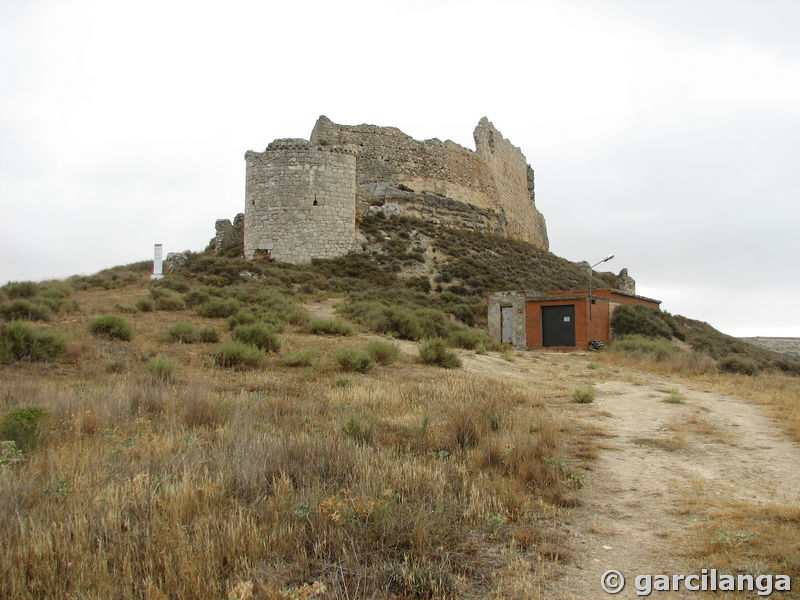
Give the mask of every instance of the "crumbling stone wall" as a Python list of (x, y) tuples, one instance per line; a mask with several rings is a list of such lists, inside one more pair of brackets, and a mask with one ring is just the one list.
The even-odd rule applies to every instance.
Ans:
[(277, 260), (296, 264), (309, 262), (313, 258), (329, 258), (343, 255), (353, 249), (355, 244), (356, 166), (355, 150), (346, 146), (328, 144), (322, 145), (299, 139), (280, 139), (271, 143), (263, 153), (250, 151), (246, 153), (246, 179), (244, 233), (245, 256), (249, 259), (260, 251)]
[(310, 138), (312, 144), (327, 145), (349, 144), (356, 148), (358, 153), (356, 173), (358, 208), (362, 212), (374, 203), (381, 186), (391, 183), (403, 185), (419, 193), (428, 192), (501, 213), (506, 221), (503, 233), (510, 237), (523, 240), (545, 249), (548, 245), (545, 221), (535, 206), (534, 175), (521, 150), (505, 139), (485, 117), (481, 119), (474, 131), (476, 150), (472, 151), (453, 142), (434, 139), (422, 141), (415, 140), (396, 128), (367, 125), (348, 126), (336, 124), (323, 116), (318, 119)]
[(420, 194), (403, 185), (381, 183), (373, 186), (372, 204), (366, 206), (363, 210), (369, 214), (382, 213), (388, 216), (397, 215), (415, 218), (450, 228), (457, 228), (486, 233), (504, 234), (507, 228), (507, 222), (504, 214), (490, 209), (478, 207), (452, 198), (444, 197), (429, 192)]
[(215, 252), (219, 253), (229, 248), (243, 245), (244, 241), (244, 213), (238, 213), (234, 218), (233, 223), (228, 219), (218, 219), (215, 223), (215, 229), (216, 231), (214, 244)]

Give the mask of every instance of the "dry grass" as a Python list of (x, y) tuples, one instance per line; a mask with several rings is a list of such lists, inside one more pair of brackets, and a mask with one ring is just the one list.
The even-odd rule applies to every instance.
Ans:
[[(719, 569), (720, 573), (757, 575), (770, 573), (793, 576), (793, 588), (798, 584), (796, 574), (800, 571), (800, 548), (797, 543), (797, 533), (800, 526), (800, 509), (795, 505), (757, 505), (744, 501), (719, 502), (705, 497), (701, 504), (702, 511), (698, 524), (682, 545), (685, 554), (706, 567)], [(783, 598), (797, 597), (789, 593), (785, 594), (777, 592), (770, 597)]]
[[(240, 373), (214, 367), (206, 345), (163, 344), (164, 332), (177, 320), (216, 327), (229, 340), (223, 319), (200, 319), (188, 311), (138, 313), (130, 316), (138, 333), (131, 343), (96, 340), (84, 328), (89, 318), (142, 295), (141, 285), (76, 293), (84, 312), (47, 324), (69, 334), (68, 358), (45, 365), (18, 364), (0, 367), (0, 413), (26, 406), (42, 407), (50, 416), (35, 450), (0, 472), (1, 597), (21, 598), (88, 597), (139, 598), (303, 598), (324, 590), (329, 598), (375, 597), (440, 598), (532, 593), (539, 577), (566, 554), (560, 518), (582, 480), (569, 439), (569, 425), (542, 405), (543, 390), (409, 363), (378, 366), (370, 373), (339, 381), (333, 366), (307, 370), (287, 368), (278, 356), (268, 358), (265, 368)], [(327, 358), (342, 347), (364, 342), (313, 338), (292, 327), (281, 338), (284, 355), (314, 345)], [(147, 374), (147, 361), (163, 354), (178, 365), (174, 381), (158, 381)], [(347, 435), (349, 421), (369, 425), (369, 436)]]

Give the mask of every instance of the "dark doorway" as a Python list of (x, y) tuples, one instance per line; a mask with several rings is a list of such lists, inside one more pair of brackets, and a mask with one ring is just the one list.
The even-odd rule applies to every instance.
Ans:
[(541, 306), (542, 324), (542, 344), (544, 347), (555, 346), (575, 346), (575, 305), (561, 305), (557, 306)]

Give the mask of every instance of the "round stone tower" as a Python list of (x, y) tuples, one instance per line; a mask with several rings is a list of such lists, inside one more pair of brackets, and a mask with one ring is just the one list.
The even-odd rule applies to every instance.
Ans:
[(356, 202), (356, 150), (349, 146), (331, 146), (312, 144), (304, 139), (280, 139), (272, 142), (263, 153), (249, 151), (245, 154), (246, 166), (246, 202), (244, 226), (244, 249), (246, 258), (250, 259), (260, 252), (266, 253), (275, 260), (297, 264), (310, 262), (312, 258), (328, 258), (340, 256), (353, 249), (355, 236)]

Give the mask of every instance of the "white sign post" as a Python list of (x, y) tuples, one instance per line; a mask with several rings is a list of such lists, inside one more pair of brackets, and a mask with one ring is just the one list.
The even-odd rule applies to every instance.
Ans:
[(162, 244), (155, 244), (154, 247), (153, 274), (151, 275), (151, 279), (160, 279), (163, 277), (162, 268), (162, 264), (163, 248)]

